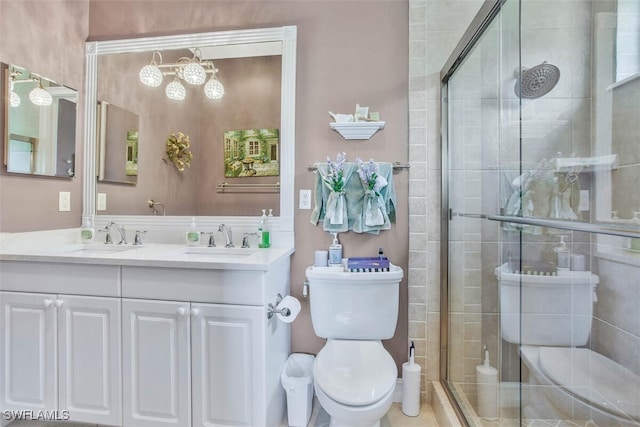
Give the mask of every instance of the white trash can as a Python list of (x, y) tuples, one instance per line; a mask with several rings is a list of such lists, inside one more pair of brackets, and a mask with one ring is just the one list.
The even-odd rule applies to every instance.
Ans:
[(313, 388), (313, 371), (314, 355), (295, 353), (289, 356), (281, 373), (281, 383), (286, 392), (287, 398), (287, 405), (288, 423), (290, 427), (306, 427), (311, 417), (314, 391)]

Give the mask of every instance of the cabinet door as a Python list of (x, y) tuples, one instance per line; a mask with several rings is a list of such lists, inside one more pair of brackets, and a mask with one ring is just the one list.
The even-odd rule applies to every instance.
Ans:
[(56, 295), (0, 292), (0, 406), (2, 410), (57, 410), (56, 333), (56, 311), (53, 302)]
[(121, 425), (121, 363), (120, 359), (121, 343), (120, 300), (111, 298), (84, 297), (61, 295), (53, 302), (58, 308), (59, 377), (59, 397), (60, 409), (68, 409), (71, 421), (116, 425)]
[(189, 303), (137, 300), (122, 299), (123, 328), (123, 425), (127, 427), (142, 426), (156, 427), (166, 425), (189, 427), (191, 420), (190, 393), (191, 389), (189, 335), (190, 331), (189, 312)]
[(265, 374), (259, 362), (263, 354), (262, 334), (260, 332), (262, 317), (266, 315), (263, 307), (255, 307), (224, 305), (192, 304), (192, 342), (193, 396), (193, 427), (209, 426), (253, 426), (264, 425), (265, 421), (260, 419), (264, 411), (263, 395)]

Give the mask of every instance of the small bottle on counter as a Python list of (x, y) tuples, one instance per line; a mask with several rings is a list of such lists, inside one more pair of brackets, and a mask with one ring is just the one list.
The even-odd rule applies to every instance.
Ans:
[(200, 234), (197, 228), (196, 222), (196, 218), (192, 218), (190, 227), (189, 228), (186, 233), (186, 244), (189, 246), (198, 246), (200, 243)]
[(262, 209), (262, 215), (259, 220), (258, 226), (259, 242), (259, 248), (270, 248), (270, 233), (268, 221), (268, 218), (266, 214), (266, 209)]
[(95, 230), (92, 225), (91, 217), (85, 216), (82, 220), (81, 230), (80, 235), (81, 233), (81, 239), (82, 243), (86, 243), (93, 242), (95, 235)]

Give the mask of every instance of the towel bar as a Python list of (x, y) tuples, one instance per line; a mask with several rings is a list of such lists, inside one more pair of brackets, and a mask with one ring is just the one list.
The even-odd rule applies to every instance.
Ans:
[[(405, 163), (405, 164), (399, 162), (395, 162), (394, 161), (393, 166), (394, 173), (399, 173), (401, 170), (406, 169), (410, 169), (410, 165)], [(317, 170), (317, 166), (313, 165), (307, 165), (307, 167), (309, 171), (313, 171)]]

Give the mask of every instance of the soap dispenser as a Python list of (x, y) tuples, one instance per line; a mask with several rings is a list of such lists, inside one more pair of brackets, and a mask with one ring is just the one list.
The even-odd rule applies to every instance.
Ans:
[(339, 233), (330, 233), (333, 235), (333, 239), (332, 243), (329, 248), (329, 265), (340, 265), (342, 262), (342, 246), (339, 241), (337, 235)]
[(189, 228), (186, 233), (186, 244), (189, 246), (198, 246), (200, 242), (200, 234), (198, 230), (197, 229), (196, 222), (196, 218), (192, 218), (190, 227)]
[(564, 241), (567, 236), (563, 235), (560, 238), (560, 245), (553, 250), (556, 252), (557, 258), (557, 273), (568, 271), (570, 270), (570, 252), (567, 245), (568, 244)]
[(95, 234), (95, 230), (92, 226), (91, 217), (87, 216), (82, 218), (81, 233), (81, 242), (85, 243), (93, 242)]
[(262, 209), (262, 215), (259, 220), (258, 228), (259, 240), (259, 248), (270, 248), (270, 234), (268, 220), (266, 213), (266, 209)]

